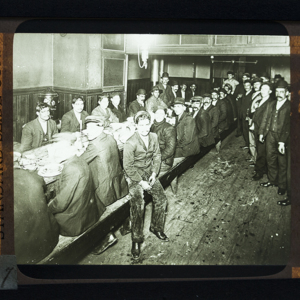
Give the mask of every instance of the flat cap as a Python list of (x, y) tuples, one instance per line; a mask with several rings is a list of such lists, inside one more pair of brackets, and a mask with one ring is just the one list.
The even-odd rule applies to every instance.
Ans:
[(151, 89), (151, 92), (154, 92), (156, 90), (160, 91), (159, 87), (156, 85), (157, 86), (153, 86)]
[(91, 115), (92, 116), (87, 116), (85, 119), (85, 124), (90, 123), (99, 123), (105, 127), (109, 125), (109, 121), (106, 120), (103, 116)]
[(253, 79), (252, 82), (253, 84), (257, 82), (258, 82), (262, 83), (262, 79), (258, 77), (257, 77)]
[(134, 119), (134, 123), (137, 124), (138, 118), (142, 116), (146, 116), (147, 120), (148, 118), (150, 122), (151, 118), (151, 115), (146, 111), (139, 111), (135, 114)]
[(191, 101), (194, 102), (199, 102), (204, 98), (200, 96), (195, 96), (191, 98)]
[(203, 98), (207, 97), (211, 98), (211, 94), (209, 93), (205, 93), (204, 95), (203, 93)]
[(184, 98), (178, 97), (176, 97), (174, 101), (174, 106), (176, 104), (180, 104), (185, 105), (185, 101)]
[(146, 90), (144, 89), (139, 89), (136, 94), (136, 95), (140, 95), (143, 94), (141, 95), (146, 95)]

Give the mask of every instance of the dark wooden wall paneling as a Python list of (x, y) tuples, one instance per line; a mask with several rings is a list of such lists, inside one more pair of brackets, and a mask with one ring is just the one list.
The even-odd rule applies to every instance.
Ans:
[(147, 93), (147, 97), (148, 96), (150, 95), (150, 91), (153, 85), (150, 79), (136, 79), (132, 80), (128, 80), (127, 89), (127, 108), (131, 102), (135, 100), (136, 100), (136, 94), (139, 89), (145, 89)]
[[(32, 120), (36, 118), (35, 106), (39, 100), (39, 93), (43, 92), (47, 88), (45, 87), (41, 88), (37, 88), (14, 90), (13, 103), (13, 137), (15, 142), (20, 142), (22, 134), (22, 127), (27, 123)], [(82, 95), (86, 101), (84, 109), (90, 114), (93, 109), (97, 106), (97, 101), (98, 95), (100, 95), (102, 91), (96, 90), (95, 92), (91, 91), (73, 90), (62, 88), (52, 88), (59, 94), (58, 115), (59, 120), (67, 112), (72, 109), (72, 100), (75, 96)]]

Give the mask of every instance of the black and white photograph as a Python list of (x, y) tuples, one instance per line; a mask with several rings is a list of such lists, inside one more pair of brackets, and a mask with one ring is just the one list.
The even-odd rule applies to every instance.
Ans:
[(284, 265), (288, 264), (291, 247), (291, 179), (290, 146), (291, 85), (289, 36), (257, 35), (136, 34), (15, 33), (13, 47), (13, 148), (14, 170), (14, 244), (18, 265), (91, 265), (228, 266)]

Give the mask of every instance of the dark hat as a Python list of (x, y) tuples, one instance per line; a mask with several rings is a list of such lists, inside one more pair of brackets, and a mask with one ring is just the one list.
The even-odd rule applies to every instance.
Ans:
[(262, 79), (258, 77), (257, 77), (253, 79), (252, 82), (253, 84), (257, 82), (258, 82), (262, 83)]
[(142, 95), (140, 94), (145, 95), (146, 95), (146, 93), (145, 89), (139, 89), (136, 94), (137, 95)]
[(213, 86), (211, 87), (216, 88), (220, 88), (220, 84), (216, 83), (218, 82), (213, 82)]
[(151, 92), (154, 92), (156, 90), (160, 91), (159, 87), (157, 86), (153, 86), (151, 90)]
[(269, 82), (263, 82), (261, 86), (262, 87), (264, 85), (268, 85), (270, 88), (270, 90), (273, 90), (273, 85)]
[(212, 89), (211, 94), (214, 93), (218, 94), (219, 96), (219, 91), (217, 90), (213, 90)]
[(277, 83), (276, 88), (288, 88), (288, 83), (284, 80), (279, 80)]
[(207, 97), (211, 98), (211, 94), (209, 93), (205, 93), (204, 95), (203, 93), (203, 98)]
[(244, 73), (243, 76), (246, 76), (250, 78), (250, 74), (248, 73)]
[(183, 82), (180, 84), (181, 86), (184, 85), (188, 86), (189, 85), (185, 82)]
[(174, 80), (172, 80), (170, 84), (171, 86), (178, 85), (178, 81)]
[(223, 88), (222, 87), (219, 91), (219, 93), (223, 92), (223, 93), (227, 94), (227, 91)]
[(274, 79), (278, 79), (276, 78), (280, 79), (283, 77), (279, 74), (275, 74)]
[(204, 98), (200, 96), (195, 96), (191, 98), (191, 101), (194, 102), (199, 102)]
[(178, 97), (176, 97), (174, 101), (174, 106), (176, 104), (180, 104), (185, 105), (185, 101), (184, 98)]
[(169, 77), (169, 74), (167, 72), (163, 72), (161, 78), (166, 77), (170, 78)]
[(269, 78), (269, 75), (265, 72), (263, 72), (260, 77)]
[(104, 127), (108, 126), (109, 125), (109, 121), (106, 120), (105, 117), (101, 116), (91, 115), (85, 118), (85, 124), (90, 123), (98, 123)]
[(137, 123), (138, 116), (139, 117), (145, 115), (149, 120), (150, 122), (151, 118), (151, 115), (146, 111), (139, 111), (135, 114), (134, 119), (134, 123), (138, 124)]
[(228, 72), (227, 70), (227, 75), (230, 74), (234, 75), (234, 72), (230, 70)]

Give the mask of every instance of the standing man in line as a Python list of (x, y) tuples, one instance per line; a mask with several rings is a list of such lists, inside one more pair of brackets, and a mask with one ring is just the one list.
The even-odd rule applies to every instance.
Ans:
[(197, 96), (199, 96), (200, 95), (198, 90), (197, 89), (197, 85), (194, 83), (193, 82), (190, 86), (190, 87), (189, 91), (188, 89), (186, 93), (186, 97), (185, 101), (188, 102), (190, 101), (192, 97)]
[(180, 87), (180, 88), (177, 92), (177, 97), (180, 97), (186, 100), (186, 93), (187, 89), (187, 85), (185, 82), (181, 84)]
[(173, 105), (174, 101), (177, 96), (177, 94), (179, 86), (177, 81), (173, 80), (171, 83), (172, 94), (171, 95), (170, 99), (171, 103), (170, 101), (171, 104), (169, 105)]
[(287, 150), (286, 148), (288, 144), (290, 135), (290, 103), (288, 99), (289, 92), (288, 91), (288, 85), (286, 81), (282, 80), (277, 83), (276, 94), (277, 101), (273, 101), (269, 103), (263, 116), (261, 125), (259, 129), (259, 140), (262, 144), (266, 137), (267, 166), (268, 164), (268, 182), (262, 183), (260, 184), (265, 187), (276, 186), (278, 185), (278, 195), (284, 195), (286, 191), (287, 185)]
[(89, 115), (86, 111), (82, 110), (84, 109), (84, 101), (82, 97), (75, 97), (72, 101), (72, 105), (73, 109), (63, 115), (61, 125), (61, 132), (78, 132), (86, 128), (85, 125), (85, 118)]
[(157, 85), (158, 87), (162, 92), (160, 95), (160, 97), (167, 106), (169, 108), (172, 103), (172, 91), (170, 85), (168, 85), (169, 79), (169, 75), (167, 72), (163, 72), (162, 76), (161, 77), (161, 82)]
[(241, 101), (240, 106), (241, 124), (243, 136), (245, 142), (245, 146), (241, 146), (242, 149), (249, 149), (249, 124), (247, 120), (246, 121), (247, 115), (251, 107), (252, 97), (252, 86), (250, 80), (245, 80), (244, 85), (245, 92), (242, 97), (240, 101)]
[(192, 117), (194, 118), (196, 125), (199, 142), (200, 147), (206, 147), (215, 143), (212, 130), (210, 117), (207, 111), (204, 110), (202, 106), (203, 104), (203, 100), (201, 96), (196, 96), (191, 99), (192, 100), (192, 104), (193, 112)]
[[(188, 115), (185, 111), (186, 110), (185, 103), (184, 99), (177, 97), (174, 102), (174, 111), (177, 116), (175, 125), (177, 134), (177, 140), (175, 153), (173, 166), (174, 166), (181, 162), (184, 158), (189, 156), (198, 154), (200, 151), (199, 143), (197, 135), (197, 130), (196, 126), (195, 121), (192, 116)], [(178, 193), (177, 192), (177, 186), (178, 178), (176, 177), (171, 183), (171, 187), (174, 194)]]
[(128, 111), (129, 113), (129, 117), (134, 117), (137, 112), (142, 111), (146, 111), (145, 104), (146, 91), (143, 89), (139, 89), (137, 92), (136, 97), (137, 95), (137, 99), (130, 103)]
[(143, 231), (144, 223), (144, 191), (153, 196), (153, 209), (150, 228), (150, 231), (163, 241), (168, 241), (168, 237), (164, 234), (164, 227), (167, 199), (164, 190), (157, 177), (161, 163), (161, 156), (158, 139), (156, 133), (150, 133), (151, 121), (150, 113), (141, 111), (137, 113), (134, 119), (137, 130), (126, 142), (124, 146), (124, 154), (123, 161), (124, 169), (126, 173), (129, 186), (129, 193), (131, 194), (130, 205), (130, 213), (132, 236), (132, 247), (131, 251), (133, 259), (138, 259), (140, 255), (140, 246), (144, 239)]
[(251, 178), (255, 181), (260, 180), (264, 174), (267, 174), (266, 147), (266, 143), (259, 142), (259, 129), (262, 122), (263, 115), (269, 102), (273, 100), (270, 96), (272, 92), (272, 85), (267, 82), (261, 84), (261, 96), (262, 98), (257, 107), (253, 115), (253, 125), (252, 125), (254, 133), (256, 146), (257, 154), (255, 165), (256, 174)]

